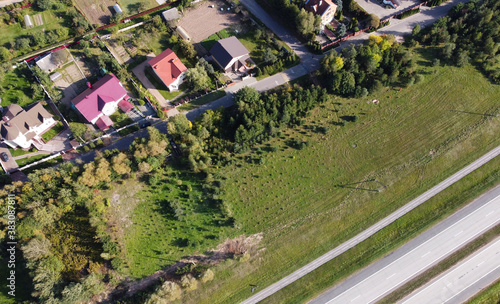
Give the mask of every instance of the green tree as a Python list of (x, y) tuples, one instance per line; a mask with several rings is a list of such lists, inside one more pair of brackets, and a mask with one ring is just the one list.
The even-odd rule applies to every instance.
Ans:
[(51, 0), (37, 0), (36, 5), (42, 10), (48, 10), (52, 9), (53, 3), (53, 1)]
[(369, 17), (369, 21), (370, 27), (377, 29), (380, 25), (380, 19), (377, 15), (373, 14), (370, 14)]
[(262, 60), (266, 63), (271, 63), (271, 64), (277, 61), (278, 58), (277, 57), (272, 51), (271, 48), (266, 48), (262, 55)]
[(6, 47), (0, 46), (0, 61), (7, 61), (11, 59), (12, 59), (12, 55), (8, 49)]
[(416, 24), (412, 31), (412, 35), (415, 36), (419, 34), (421, 29), (421, 27), (418, 23), (417, 26)]
[(316, 23), (316, 19), (314, 14), (310, 12), (308, 12), (304, 9), (301, 9), (299, 13), (296, 18), (297, 29), (300, 34), (304, 36), (314, 33), (317, 28)]
[(188, 69), (188, 71), (186, 71), (186, 81), (193, 91), (198, 91), (210, 88), (212, 84), (210, 77), (209, 77), (207, 72), (204, 67), (200, 65), (196, 65), (195, 68)]

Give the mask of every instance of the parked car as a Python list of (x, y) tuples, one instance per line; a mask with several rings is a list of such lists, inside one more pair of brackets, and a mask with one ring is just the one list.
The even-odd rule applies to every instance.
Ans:
[(151, 122), (145, 122), (141, 124), (140, 127), (141, 129), (145, 128), (149, 126), (151, 126)]
[(7, 162), (9, 159), (8, 154), (5, 152), (3, 152), (0, 154), (2, 161)]

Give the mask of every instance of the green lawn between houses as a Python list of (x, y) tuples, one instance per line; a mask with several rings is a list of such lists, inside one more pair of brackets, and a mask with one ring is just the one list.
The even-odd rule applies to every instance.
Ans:
[(194, 100), (189, 102), (182, 105), (177, 109), (180, 111), (188, 111), (218, 99), (224, 97), (227, 93), (222, 89), (219, 90), (214, 92), (210, 93)]
[(50, 140), (62, 131), (64, 130), (64, 127), (61, 122), (57, 122), (57, 124), (48, 131), (43, 134), (42, 135), (43, 140), (46, 142), (50, 141)]
[[(282, 278), (358, 233), (460, 169), (499, 144), (500, 120), (493, 116), (499, 113), (500, 87), (491, 85), (487, 79), (471, 65), (464, 68), (448, 67), (431, 68), (432, 55), (430, 50), (424, 50), (417, 61), (425, 77), (423, 82), (406, 89), (388, 89), (363, 99), (335, 99), (332, 103), (316, 109), (303, 126), (284, 131), (281, 137), (266, 144), (249, 156), (264, 158), (263, 165), (250, 164), (245, 156), (233, 165), (220, 169), (226, 178), (225, 193), (220, 197), (231, 203), (239, 234), (264, 233), (262, 252), (247, 263), (224, 265), (215, 268), (216, 280), (184, 296), (182, 303), (237, 303), (252, 295), (250, 284), (258, 285), (260, 290)], [(267, 299), (263, 303), (302, 303), (374, 259), (382, 256), (430, 224), (500, 180), (497, 159), (489, 166), (485, 166), (373, 238), (366, 244), (355, 249)], [(349, 184), (368, 180), (373, 178), (388, 186), (382, 192), (351, 189)], [(310, 142), (304, 150), (291, 149), (286, 143), (294, 137)], [(344, 116), (359, 115), (357, 123), (348, 122), (344, 128), (336, 125)], [(330, 126), (326, 135), (313, 131), (315, 126)], [(376, 183), (364, 183), (360, 188), (375, 190), (381, 186)], [(279, 147), (279, 152), (267, 152), (272, 146)], [(372, 97), (381, 101), (379, 105), (373, 104)]]

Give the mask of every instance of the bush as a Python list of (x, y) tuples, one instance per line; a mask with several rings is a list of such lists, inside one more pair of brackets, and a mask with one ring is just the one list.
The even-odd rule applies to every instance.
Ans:
[(187, 291), (192, 291), (197, 289), (198, 285), (198, 281), (190, 274), (186, 274), (182, 276), (181, 281), (181, 287)]
[(207, 269), (202, 275), (200, 278), (200, 281), (203, 283), (205, 283), (209, 281), (213, 280), (215, 275), (213, 271), (209, 269)]
[(177, 283), (169, 281), (165, 281), (162, 285), (158, 287), (156, 291), (150, 297), (144, 304), (165, 304), (175, 300), (180, 299), (182, 295), (182, 291), (180, 287)]

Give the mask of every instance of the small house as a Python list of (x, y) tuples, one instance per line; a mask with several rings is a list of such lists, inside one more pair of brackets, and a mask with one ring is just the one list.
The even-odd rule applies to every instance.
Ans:
[(323, 26), (330, 23), (334, 18), (337, 7), (331, 0), (306, 0), (304, 7), (305, 10), (321, 17), (322, 23)]
[(225, 72), (230, 72), (234, 71), (245, 72), (249, 67), (248, 62), (251, 62), (250, 53), (245, 47), (235, 36), (231, 36), (231, 37), (219, 40), (218, 40), (210, 50), (213, 59), (221, 69)]
[(157, 78), (162, 81), (165, 85), (171, 91), (177, 91), (179, 87), (184, 81), (187, 68), (181, 61), (177, 56), (171, 49), (168, 49), (163, 52), (148, 62), (149, 65)]

